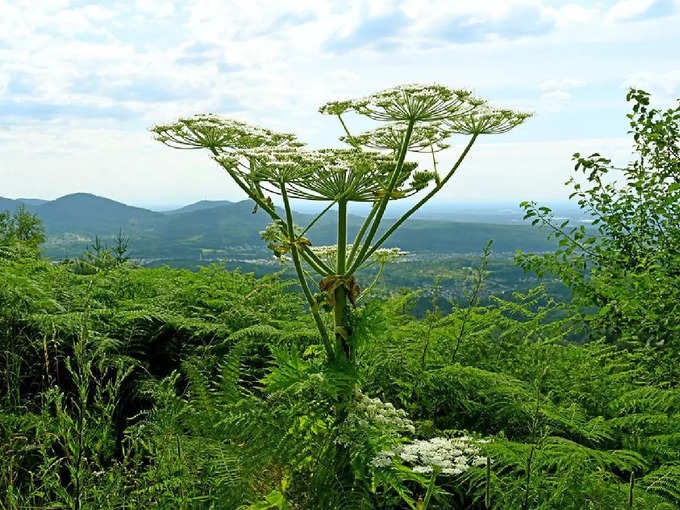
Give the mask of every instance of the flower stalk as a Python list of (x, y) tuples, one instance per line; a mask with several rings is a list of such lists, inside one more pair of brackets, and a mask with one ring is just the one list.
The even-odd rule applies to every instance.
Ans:
[[(210, 114), (203, 114), (152, 127), (155, 138), (170, 147), (182, 149), (208, 149), (215, 160), (237, 184), (274, 222), (261, 235), (277, 258), (282, 259), (289, 253), (302, 289), (317, 327), (329, 361), (341, 356), (352, 362), (351, 308), (373, 288), (386, 263), (401, 254), (380, 248), (400, 226), (446, 185), (459, 168), (479, 135), (504, 133), (521, 124), (530, 114), (490, 108), (484, 100), (473, 97), (470, 91), (437, 85), (408, 84), (381, 91), (362, 98), (328, 102), (318, 110), (338, 118), (344, 134), (340, 137), (350, 148), (309, 150), (290, 133), (280, 133)], [(336, 203), (338, 204), (337, 243), (334, 249), (320, 250), (305, 235)], [(443, 178), (439, 177), (435, 153), (449, 148), (447, 139), (456, 134), (470, 136), (469, 141), (451, 169)], [(434, 181), (434, 186), (375, 241), (390, 201), (414, 196), (426, 190)], [(294, 223), (291, 198), (327, 202), (327, 206), (302, 229)], [(347, 242), (347, 215), (349, 202), (369, 202), (373, 205), (350, 246)], [(368, 132), (352, 135), (343, 115), (347, 111), (387, 124)], [(381, 263), (376, 280), (362, 293), (354, 273), (376, 262)], [(416, 171), (417, 164), (406, 160), (409, 152), (431, 153), (434, 170)], [(319, 276), (319, 293), (313, 294), (307, 281), (310, 270)], [(331, 312), (334, 330), (329, 336), (321, 309)], [(278, 214), (271, 195), (278, 195), (283, 203), (286, 218)]]
[[(291, 254), (296, 272), (301, 286), (322, 339), (327, 355), (331, 361), (334, 357), (334, 352), (332, 347), (324, 324), (318, 310), (318, 306), (309, 289), (301, 264), (296, 243), (291, 243)], [(287, 223), (288, 233), (290, 239), (294, 239), (295, 235), (293, 225), (292, 212), (286, 191), (285, 183), (282, 183), (281, 187)]]

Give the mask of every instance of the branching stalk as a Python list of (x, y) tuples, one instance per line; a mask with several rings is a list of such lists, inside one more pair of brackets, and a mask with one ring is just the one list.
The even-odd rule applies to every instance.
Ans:
[(375, 278), (369, 286), (365, 290), (361, 292), (360, 296), (357, 299), (357, 303), (363, 298), (368, 295), (377, 283), (382, 275), (384, 268), (386, 264), (381, 261), (378, 272)]
[[(334, 359), (334, 351), (331, 344), (324, 324), (318, 310), (318, 306), (310, 291), (301, 265), (297, 245), (291, 242), (291, 254), (297, 275), (315, 321), (325, 347), (329, 359)], [(284, 182), (281, 182), (282, 199), (283, 199), (287, 222), (288, 234), (290, 239), (294, 239), (294, 233), (292, 213)]]
[(348, 264), (352, 266), (364, 235), (370, 224), (377, 211), (379, 204), (378, 202), (374, 202), (370, 212), (366, 219), (364, 221), (354, 240), (350, 254), (348, 260)]
[(300, 233), (298, 237), (300, 237), (304, 235), (321, 217), (327, 213), (336, 202), (337, 201), (333, 201), (306, 226), (304, 230)]
[[(287, 222), (282, 219), (276, 212), (274, 208), (265, 201), (261, 197), (257, 195), (241, 180), (237, 174), (229, 169), (226, 169), (230, 176), (247, 195), (275, 221), (279, 221), (284, 225), (287, 230), (288, 227)], [(322, 276), (332, 274), (332, 270), (312, 252), (307, 247), (303, 247), (300, 254), (309, 265)], [(219, 153), (213, 148), (211, 150), (216, 157)]]
[(349, 271), (351, 275), (368, 257), (367, 253), (371, 247), (371, 243), (378, 229), (391, 195), (395, 187), (402, 170), (414, 125), (414, 120), (409, 120), (400, 150), (399, 157), (384, 196), (381, 201), (370, 229), (362, 248), (352, 265)]
[(486, 274), (486, 269), (488, 262), (489, 251), (492, 243), (491, 239), (485, 246), (478, 270), (476, 276), (473, 289), (470, 295), (463, 317), (460, 329), (456, 339), (456, 344), (451, 359), (451, 365), (455, 362), (462, 340), (465, 334), (467, 325), (473, 308), (479, 303), (479, 294), (484, 282)]
[(423, 205), (433, 197), (438, 192), (442, 189), (442, 188), (454, 174), (468, 153), (475, 141), (478, 135), (474, 134), (452, 168), (441, 182), (416, 204), (393, 224), (373, 246), (363, 255), (363, 259), (359, 264), (369, 257), (389, 238), (392, 233)]

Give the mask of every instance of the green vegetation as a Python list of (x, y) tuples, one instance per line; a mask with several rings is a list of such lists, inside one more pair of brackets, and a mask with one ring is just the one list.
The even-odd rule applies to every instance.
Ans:
[[(599, 155), (576, 156), (577, 173), (586, 170), (586, 182), (574, 183), (580, 207), (596, 218), (597, 235), (551, 218), (549, 210), (527, 202), (527, 217), (553, 231), (560, 246), (552, 253), (518, 256), (519, 268), (556, 277), (570, 293), (557, 300), (552, 287), (542, 286), (501, 293), (490, 283), (489, 272), (500, 271), (489, 248), (455, 267), (455, 278), (466, 283), (450, 293), (442, 291), (448, 272), (404, 261), (385, 268), (383, 278), (428, 278), (432, 292), (380, 289), (380, 282), (339, 320), (327, 295), (309, 304), (285, 274), (258, 277), (213, 266), (197, 270), (140, 267), (127, 260), (127, 239), (121, 232), (108, 249), (97, 241), (78, 260), (56, 263), (41, 257), (37, 247), (43, 239), (40, 223), (25, 210), (0, 221), (0, 508), (392, 509), (549, 510), (680, 509), (680, 439), (679, 337), (680, 239), (680, 107), (662, 112), (650, 107), (646, 93), (631, 90), (631, 128), (639, 158), (618, 171)], [(286, 238), (273, 228), (264, 236), (281, 256), (307, 248), (286, 211)], [(349, 246), (349, 274), (369, 283), (383, 268), (383, 261), (353, 274)], [(325, 250), (314, 253), (324, 265), (341, 250)], [(342, 337), (326, 345), (319, 324)], [(623, 181), (605, 177), (620, 171)], [(297, 274), (311, 269), (299, 263)]]
[[(130, 239), (130, 256), (144, 262), (152, 260), (174, 266), (185, 260), (197, 265), (207, 258), (243, 259), (269, 259), (271, 254), (261, 242), (259, 234), (269, 223), (268, 216), (260, 210), (252, 215), (252, 203), (246, 201), (235, 203), (224, 202), (198, 203), (164, 214), (129, 206), (100, 197), (78, 193), (36, 206), (25, 206), (26, 210), (39, 216), (45, 225), (47, 240), (41, 249), (44, 255), (56, 260), (75, 257), (92, 244), (97, 235), (103, 243), (112, 243), (120, 228)], [(482, 222), (473, 217), (473, 221), (464, 222), (420, 219), (407, 221), (395, 234), (391, 241), (406, 250), (421, 253), (426, 245), (429, 252), (449, 255), (478, 253), (488, 239), (495, 239), (496, 252), (512, 254), (518, 249), (532, 252), (553, 250), (554, 244), (546, 240), (545, 233), (525, 225)], [(335, 242), (337, 215), (330, 211), (310, 228), (310, 234), (322, 244)], [(355, 236), (365, 218), (351, 213), (347, 219), (348, 236)], [(0, 205), (0, 209), (14, 211), (23, 203), (9, 200), (6, 208)], [(309, 223), (315, 216), (311, 214), (295, 213), (300, 222)], [(382, 234), (390, 224), (389, 218), (378, 232)], [(284, 215), (283, 208), (277, 208), (278, 215)]]

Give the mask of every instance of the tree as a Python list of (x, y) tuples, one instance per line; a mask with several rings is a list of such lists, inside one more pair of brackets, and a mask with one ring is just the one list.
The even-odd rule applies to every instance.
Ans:
[(6, 212), (0, 213), (0, 254), (18, 251), (21, 253), (30, 252), (37, 253), (37, 246), (46, 241), (44, 226), (39, 216), (30, 212), (22, 205), (12, 214)]
[(25, 206), (21, 205), (14, 214), (14, 218), (15, 232), (17, 239), (21, 242), (34, 246), (44, 243), (46, 239), (45, 234), (44, 226), (38, 215), (30, 213), (26, 210)]
[[(290, 255), (300, 283), (321, 336), (329, 360), (351, 361), (357, 338), (353, 336), (351, 311), (361, 296), (361, 289), (354, 273), (369, 264), (384, 264), (400, 254), (399, 250), (386, 250), (381, 248), (396, 229), (446, 185), (458, 168), (480, 135), (504, 133), (521, 124), (530, 114), (490, 108), (484, 100), (473, 97), (469, 91), (452, 89), (438, 85), (406, 85), (375, 93), (365, 98), (328, 102), (320, 108), (320, 113), (337, 117), (344, 132), (341, 140), (347, 144), (347, 149), (306, 150), (293, 134), (279, 133), (213, 115), (198, 115), (151, 128), (156, 139), (171, 147), (183, 149), (207, 149), (243, 191), (272, 218), (273, 222), (262, 235), (277, 257)], [(334, 206), (338, 206), (337, 243), (334, 247), (315, 247), (305, 235), (317, 220)], [(455, 134), (467, 135), (469, 139), (454, 165), (441, 176), (438, 170), (435, 154), (450, 147), (445, 141)], [(294, 223), (290, 199), (302, 199), (329, 203), (304, 229)], [(350, 202), (367, 202), (373, 205), (352, 243), (347, 240), (347, 211)], [(411, 208), (380, 235), (385, 210), (390, 201), (416, 196), (420, 191), (424, 194)], [(388, 123), (372, 131), (356, 135), (350, 133), (344, 118), (348, 112)], [(409, 152), (428, 153), (432, 158), (432, 170), (416, 171), (417, 164), (405, 160)], [(332, 336), (322, 315), (323, 308), (333, 312)], [(319, 293), (310, 291), (311, 272), (318, 276)], [(282, 213), (275, 207), (271, 197), (280, 195), (284, 208)]]
[(630, 89), (626, 99), (632, 103), (632, 111), (628, 116), (636, 158), (623, 168), (615, 167), (609, 159), (597, 153), (586, 156), (574, 153), (575, 171), (585, 177), (584, 183), (573, 177), (567, 184), (573, 187), (572, 199), (576, 199), (580, 208), (592, 218), (593, 229), (556, 221), (548, 207), (538, 207), (532, 202), (523, 203), (528, 218), (551, 229), (560, 246), (556, 252), (538, 256), (521, 254), (518, 260), (524, 268), (542, 274), (551, 273), (559, 277), (572, 291), (577, 304), (596, 312), (585, 315), (593, 338), (603, 337), (609, 341), (670, 356), (670, 363), (665, 368), (676, 366), (680, 344), (680, 200), (680, 103), (665, 110), (650, 107), (650, 95), (642, 90)]

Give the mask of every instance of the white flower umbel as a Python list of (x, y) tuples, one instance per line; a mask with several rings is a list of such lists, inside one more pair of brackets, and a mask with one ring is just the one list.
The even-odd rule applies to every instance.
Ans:
[(384, 90), (378, 92), (362, 98), (328, 102), (319, 109), (322, 114), (339, 115), (347, 111), (352, 111), (376, 120), (385, 121), (412, 121), (425, 122), (449, 120), (468, 114), (486, 102), (473, 97), (470, 91), (450, 88), (436, 84), (407, 84)]
[[(381, 150), (389, 150), (397, 153), (402, 145), (407, 128), (407, 124), (400, 122), (396, 122), (353, 136), (346, 135), (341, 137), (341, 141), (351, 144)], [(455, 133), (443, 122), (437, 121), (428, 123), (419, 124), (413, 127), (409, 141), (409, 151), (426, 153), (442, 151), (450, 146), (443, 142)]]
[(404, 410), (395, 408), (391, 403), (386, 403), (377, 398), (371, 398), (367, 396), (357, 388), (354, 394), (354, 398), (349, 407), (347, 417), (343, 424), (336, 441), (341, 444), (348, 445), (356, 440), (362, 435), (371, 433), (395, 439), (399, 439), (403, 433), (415, 433), (415, 427)]
[(524, 122), (532, 114), (525, 112), (517, 112), (512, 110), (483, 107), (474, 112), (470, 115), (453, 120), (448, 123), (454, 133), (470, 135), (491, 134), (501, 134), (511, 130)]
[(156, 125), (150, 129), (154, 134), (155, 139), (173, 148), (186, 149), (195, 149), (206, 148), (214, 150), (243, 149), (264, 146), (273, 147), (291, 145), (300, 145), (293, 134), (276, 132), (231, 119), (224, 118), (214, 114), (200, 114), (189, 117), (183, 117), (171, 123)]
[(484, 440), (476, 440), (466, 436), (454, 438), (437, 437), (427, 440), (418, 440), (398, 446), (390, 450), (381, 451), (370, 463), (375, 467), (387, 467), (395, 463), (401, 463), (410, 467), (415, 473), (428, 474), (434, 471), (448, 475), (459, 475), (466, 471), (473, 466), (483, 466), (486, 462), (486, 458), (482, 456), (478, 444), (488, 442)]
[[(384, 195), (396, 163), (393, 155), (372, 151), (360, 151), (356, 149), (324, 149), (316, 151), (305, 150), (294, 147), (259, 147), (238, 151), (241, 160), (236, 160), (232, 154), (216, 156), (214, 159), (229, 171), (236, 171), (245, 181), (254, 183), (271, 193), (280, 194), (281, 182), (285, 183), (289, 197), (298, 199), (328, 201), (349, 201), (372, 202)], [(398, 176), (391, 198), (395, 199), (408, 197), (416, 190), (412, 184), (407, 183), (409, 177), (415, 178), (416, 163), (406, 162)]]

